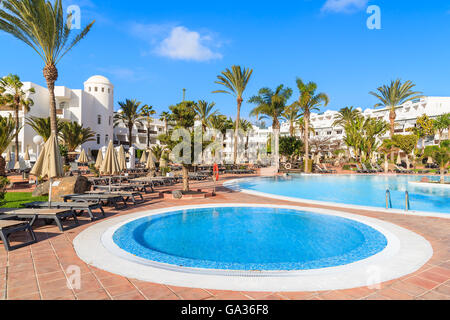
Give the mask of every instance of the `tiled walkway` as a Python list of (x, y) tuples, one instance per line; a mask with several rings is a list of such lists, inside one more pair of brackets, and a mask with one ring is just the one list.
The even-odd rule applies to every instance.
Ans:
[[(82, 218), (80, 227), (61, 233), (53, 226), (38, 226), (35, 230), (39, 240), (37, 244), (8, 253), (1, 246), (0, 253), (0, 292), (2, 299), (42, 299), (46, 300), (61, 299), (78, 299), (82, 300), (103, 299), (128, 300), (147, 299), (153, 300), (164, 299), (181, 299), (190, 300), (213, 299), (241, 300), (248, 299), (326, 299), (434, 299), (450, 300), (450, 220), (445, 219), (418, 217), (340, 209), (340, 210), (372, 217), (391, 222), (422, 235), (433, 245), (434, 256), (422, 269), (406, 277), (382, 284), (380, 289), (359, 288), (339, 291), (286, 293), (282, 292), (233, 292), (175, 287), (138, 281), (109, 273), (87, 265), (78, 258), (73, 248), (72, 241), (79, 233), (93, 224), (88, 219)], [(132, 209), (118, 212), (112, 211), (107, 212), (108, 218), (129, 213), (165, 207), (211, 203), (271, 203), (296, 205), (300, 204), (257, 197), (240, 193), (234, 193), (221, 187), (216, 198), (203, 200), (175, 201), (162, 200), (153, 195), (148, 195), (146, 203)], [(81, 271), (81, 290), (68, 288), (67, 283), (71, 266), (78, 266)], [(194, 183), (192, 187), (211, 187), (211, 183)], [(300, 206), (316, 207), (305, 203)]]

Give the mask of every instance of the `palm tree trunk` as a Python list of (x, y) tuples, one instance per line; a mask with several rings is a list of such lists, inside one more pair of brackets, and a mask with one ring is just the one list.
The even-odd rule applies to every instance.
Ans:
[(129, 132), (129, 146), (131, 149), (132, 145), (132, 131), (133, 127), (132, 125), (130, 126), (129, 124), (128, 128)]
[(55, 87), (55, 83), (58, 78), (58, 71), (55, 65), (53, 64), (48, 64), (44, 67), (43, 71), (44, 77), (46, 80), (49, 93), (50, 101), (50, 112), (51, 132), (55, 134), (57, 134), (56, 106), (56, 100), (54, 91)]
[(442, 167), (441, 165), (440, 174), (440, 182), (441, 184), (445, 184), (445, 163)]
[(19, 163), (19, 125), (19, 107), (17, 104), (15, 107), (15, 119), (16, 123), (15, 142), (15, 165), (18, 161)]
[(189, 192), (190, 188), (189, 187), (189, 168), (188, 166), (183, 164), (182, 168), (183, 182), (183, 192)]
[[(390, 117), (390, 136), (391, 140), (394, 136), (395, 134), (395, 124), (396, 116), (395, 107), (391, 107), (390, 114), (389, 119)], [(395, 154), (394, 150), (391, 154), (391, 160), (394, 161), (395, 161)]]
[(306, 111), (304, 116), (305, 126), (305, 173), (310, 173), (309, 158), (309, 123), (310, 119), (309, 118), (309, 113), (306, 113)]
[(236, 124), (234, 140), (233, 153), (233, 161), (236, 166), (237, 163), (238, 143), (239, 138), (239, 134), (240, 116), (241, 108), (243, 101), (242, 97), (238, 97), (237, 102), (237, 111)]
[(6, 166), (6, 162), (4, 158), (3, 158), (1, 154), (0, 155), (0, 177), (4, 177), (6, 176), (6, 172), (5, 168)]
[(388, 154), (385, 154), (385, 173), (388, 174), (389, 172), (389, 165), (388, 158)]
[(150, 146), (150, 127), (147, 127), (147, 148), (151, 147)]

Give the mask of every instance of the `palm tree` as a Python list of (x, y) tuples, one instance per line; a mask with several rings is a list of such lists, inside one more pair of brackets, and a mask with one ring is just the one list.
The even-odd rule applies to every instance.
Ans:
[(377, 92), (372, 92), (368, 93), (379, 99), (380, 103), (376, 104), (375, 107), (387, 107), (390, 111), (390, 138), (392, 139), (395, 134), (396, 109), (405, 103), (422, 97), (422, 93), (417, 91), (413, 91), (415, 84), (408, 80), (403, 84), (400, 79), (394, 80), (396, 81), (391, 81), (390, 85), (384, 85), (378, 88), (377, 87)]
[(131, 148), (133, 143), (132, 138), (132, 134), (133, 128), (135, 124), (141, 124), (141, 114), (139, 108), (142, 102), (138, 102), (134, 99), (132, 100), (126, 99), (126, 102), (118, 102), (121, 108), (119, 112), (114, 115), (114, 126), (119, 126), (117, 125), (124, 124), (128, 128), (129, 134), (129, 147)]
[[(44, 118), (31, 117), (26, 119), (26, 124), (32, 127), (33, 130), (44, 139), (45, 143), (48, 140), (51, 134), (51, 122), (50, 117)], [(57, 118), (56, 120), (57, 128), (57, 132), (60, 132), (65, 124), (66, 123)]]
[(94, 137), (96, 136), (96, 133), (89, 128), (85, 128), (81, 125), (76, 122), (64, 122), (62, 128), (60, 131), (60, 136), (68, 150), (68, 152), (73, 152), (80, 146), (86, 143), (91, 141), (95, 141)]
[(305, 84), (300, 78), (297, 78), (297, 85), (300, 95), (298, 102), (302, 115), (304, 119), (305, 127), (305, 135), (304, 139), (305, 147), (305, 172), (310, 174), (309, 157), (310, 152), (309, 147), (310, 123), (310, 116), (313, 111), (319, 111), (320, 106), (327, 106), (329, 102), (329, 97), (324, 93), (316, 93), (318, 87), (316, 83), (310, 82)]
[(55, 134), (57, 133), (56, 112), (56, 101), (54, 91), (55, 83), (58, 78), (58, 71), (56, 66), (65, 55), (89, 33), (95, 21), (91, 22), (88, 26), (72, 37), (73, 30), (71, 26), (72, 17), (71, 13), (65, 17), (65, 12), (61, 0), (55, 0), (53, 4), (45, 0), (5, 0), (1, 3), (3, 7), (0, 11), (0, 29), (14, 36), (32, 48), (42, 59), (45, 65), (43, 71), (44, 78), (46, 79), (50, 97), (50, 108), (51, 130)]
[[(240, 66), (233, 65), (231, 69), (227, 69), (221, 73), (221, 75), (217, 76), (218, 80), (214, 83), (224, 86), (227, 90), (217, 90), (212, 93), (221, 93), (232, 94), (236, 97), (237, 101), (237, 112), (236, 121), (239, 125), (240, 121), (240, 117), (241, 107), (244, 100), (243, 95), (252, 76), (253, 70), (244, 68), (242, 70)], [(234, 147), (233, 156), (234, 164), (237, 164), (237, 152), (239, 132), (239, 126), (237, 126), (235, 130), (234, 139)]]
[(333, 127), (336, 126), (340, 126), (344, 127), (348, 124), (350, 123), (359, 116), (361, 116), (361, 112), (357, 109), (355, 109), (352, 105), (351, 107), (347, 107), (343, 108), (339, 111), (336, 119), (334, 123), (333, 122)]
[(378, 149), (379, 152), (384, 154), (385, 158), (385, 172), (386, 174), (389, 173), (389, 167), (388, 156), (390, 153), (398, 151), (398, 149), (395, 144), (391, 139), (385, 139), (382, 143), (380, 147)]
[(205, 132), (207, 128), (209, 122), (212, 117), (218, 114), (218, 111), (213, 111), (214, 106), (215, 108), (215, 102), (209, 103), (203, 100), (199, 100), (196, 104), (193, 105), (194, 110), (196, 113), (198, 118), (202, 123), (202, 128), (203, 132)]
[(166, 112), (162, 112), (160, 116), (160, 121), (164, 121), (165, 125), (165, 132), (167, 135), (168, 131), (168, 123), (170, 119), (170, 113), (165, 111)]
[(17, 163), (19, 160), (19, 125), (20, 127), (19, 118), (19, 112), (21, 109), (25, 112), (29, 112), (31, 107), (35, 104), (32, 99), (28, 98), (28, 94), (34, 94), (36, 89), (32, 88), (25, 90), (23, 88), (23, 84), (20, 80), (19, 76), (11, 74), (1, 79), (0, 80), (0, 94), (3, 93), (3, 104), (13, 109), (15, 114), (16, 129), (15, 144), (15, 162)]
[(145, 119), (147, 127), (147, 148), (151, 147), (150, 146), (150, 126), (153, 119), (151, 118), (157, 113), (155, 112), (157, 111), (153, 110), (153, 106), (145, 105), (141, 108), (141, 116), (144, 120)]
[(211, 116), (209, 120), (208, 125), (210, 128), (220, 131), (223, 135), (225, 135), (227, 130), (230, 130), (235, 128), (234, 121), (226, 116), (221, 114), (216, 114)]
[(434, 128), (439, 135), (439, 144), (441, 144), (443, 135), (443, 132), (447, 129), (449, 129), (449, 140), (450, 138), (450, 113), (449, 113), (438, 116), (434, 121)]
[[(246, 140), (245, 144), (244, 149), (247, 155), (247, 159), (249, 160), (249, 156), (248, 152), (249, 146), (249, 135), (252, 130), (253, 130), (253, 126), (251, 122), (247, 120), (241, 118), (239, 128), (244, 132), (246, 136)], [(232, 128), (236, 128), (236, 123), (234, 123)]]
[(274, 131), (275, 139), (275, 152), (276, 160), (275, 158), (276, 167), (279, 168), (279, 163), (278, 159), (279, 153), (278, 154), (279, 140), (280, 120), (286, 109), (286, 104), (292, 95), (293, 91), (289, 88), (285, 88), (284, 85), (279, 85), (275, 91), (268, 88), (262, 88), (257, 96), (252, 97), (248, 102), (258, 105), (250, 112), (250, 116), (255, 116), (260, 119), (267, 118), (272, 119), (272, 127)]
[(0, 116), (0, 177), (6, 176), (5, 169), (6, 164), (5, 160), (2, 155), (6, 151), (8, 147), (11, 143), (16, 135), (17, 130), (15, 121), (10, 114), (9, 117), (4, 117)]
[(293, 137), (295, 136), (295, 132), (296, 126), (301, 118), (301, 116), (299, 113), (300, 109), (297, 102), (296, 104), (296, 102), (286, 108), (282, 115), (283, 118), (287, 121), (288, 121), (290, 126), (289, 129), (290, 136)]
[(446, 166), (450, 161), (450, 140), (446, 140), (446, 141), (441, 142), (440, 146), (430, 146), (425, 148), (424, 156), (428, 157), (432, 157), (440, 166), (440, 180), (441, 184), (445, 184), (445, 170)]

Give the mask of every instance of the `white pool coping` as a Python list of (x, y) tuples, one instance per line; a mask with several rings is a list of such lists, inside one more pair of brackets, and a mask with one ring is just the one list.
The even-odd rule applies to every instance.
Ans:
[(410, 181), (409, 184), (419, 187), (423, 187), (438, 188), (449, 188), (450, 190), (450, 184), (448, 183), (444, 184), (438, 183), (429, 183), (417, 181)]
[[(419, 270), (433, 255), (433, 249), (429, 242), (422, 237), (410, 231), (390, 223), (369, 217), (323, 209), (315, 209), (281, 205), (241, 204), (210, 204), (167, 208), (131, 214), (96, 224), (79, 234), (73, 241), (75, 249), (79, 257), (88, 264), (103, 270), (129, 278), (161, 284), (184, 287), (220, 290), (267, 292), (303, 292), (347, 289), (374, 285), (405, 276)], [(216, 207), (265, 207), (291, 209), (341, 217), (353, 220), (367, 225), (381, 232), (388, 241), (387, 247), (381, 252), (367, 259), (339, 267), (300, 271), (272, 271), (268, 272), (244, 271), (227, 271), (187, 268), (158, 263), (137, 257), (119, 248), (112, 240), (113, 233), (123, 225), (140, 218), (181, 210)]]
[[(417, 211), (411, 210), (407, 211), (399, 209), (388, 209), (376, 207), (356, 205), (314, 200), (305, 199), (301, 198), (276, 195), (268, 193), (245, 189), (239, 187), (239, 192), (256, 196), (268, 198), (285, 201), (294, 202), (302, 204), (310, 204), (347, 209), (366, 210), (366, 211), (386, 213), (393, 214), (406, 215), (437, 218), (450, 219), (450, 214), (446, 214), (442, 213), (434, 212)], [(233, 186), (240, 182), (251, 181), (255, 179), (254, 177), (252, 178), (245, 178), (235, 179), (225, 182), (223, 186), (232, 190), (237, 189)]]

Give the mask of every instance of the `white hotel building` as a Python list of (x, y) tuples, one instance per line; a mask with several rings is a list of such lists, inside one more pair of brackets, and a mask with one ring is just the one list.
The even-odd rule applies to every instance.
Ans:
[[(128, 130), (123, 126), (113, 127), (114, 117), (114, 85), (105, 77), (97, 75), (90, 78), (84, 83), (84, 89), (71, 89), (64, 86), (56, 86), (55, 91), (57, 110), (57, 117), (62, 120), (81, 123), (85, 128), (91, 128), (96, 134), (94, 140), (83, 145), (84, 149), (98, 150), (104, 146), (113, 138), (115, 144), (123, 144), (128, 145)], [(49, 116), (49, 96), (47, 88), (30, 82), (24, 82), (24, 90), (31, 88), (35, 88), (35, 93), (28, 96), (35, 102), (28, 113), (21, 109), (19, 113), (19, 122), (23, 129), (21, 131), (19, 135), (19, 159), (23, 157), (28, 146), (29, 153), (32, 160), (36, 159), (37, 147), (32, 140), (37, 134), (30, 126), (26, 124), (26, 119), (30, 117), (38, 117), (45, 118)], [(133, 133), (133, 142), (137, 148), (145, 148), (147, 145), (147, 133), (145, 127), (135, 126)], [(164, 123), (157, 121), (153, 121), (151, 128), (151, 143), (156, 144), (156, 135), (162, 132), (165, 127)], [(0, 106), (0, 116), (7, 116), (14, 113), (10, 109)], [(11, 150), (14, 158), (14, 141), (8, 149)]]
[[(75, 121), (93, 130), (96, 134), (95, 141), (89, 142), (82, 146), (84, 149), (99, 150), (112, 139), (116, 146), (122, 144), (127, 147), (129, 143), (128, 138), (128, 129), (122, 124), (114, 128), (114, 86), (107, 78), (98, 75), (90, 77), (84, 84), (84, 89), (72, 89), (62, 86), (56, 86), (55, 92), (57, 107), (57, 118), (68, 121)], [(32, 161), (36, 156), (37, 148), (32, 139), (37, 135), (32, 128), (26, 124), (26, 117), (49, 117), (49, 96), (47, 88), (38, 85), (30, 82), (24, 82), (24, 89), (35, 88), (36, 93), (29, 96), (35, 103), (28, 114), (21, 110), (19, 114), (20, 123), (23, 128), (19, 135), (19, 157), (22, 158), (28, 148)], [(414, 127), (417, 118), (425, 114), (432, 118), (442, 114), (450, 112), (450, 97), (426, 97), (414, 102), (409, 102), (397, 109), (396, 132), (405, 133), (408, 128)], [(345, 134), (343, 128), (332, 126), (338, 115), (337, 111), (327, 111), (320, 114), (312, 114), (311, 123), (316, 132), (310, 136), (313, 138), (341, 142)], [(271, 127), (264, 129), (255, 127), (249, 138), (249, 148), (254, 150), (264, 148), (272, 131)], [(145, 149), (147, 145), (147, 126), (145, 122), (141, 125), (136, 124), (133, 129), (132, 143), (136, 149)], [(165, 131), (165, 123), (159, 120), (154, 119), (150, 125), (150, 145), (158, 144), (157, 136)], [(382, 119), (389, 121), (389, 109), (368, 109), (361, 112), (366, 116)], [(233, 143), (232, 135), (224, 139), (224, 147), (222, 154), (225, 159), (232, 159)], [(0, 106), (0, 116), (6, 116), (13, 114), (12, 110)], [(289, 123), (282, 123), (281, 135), (289, 135)], [(439, 137), (426, 137), (426, 144), (434, 144)], [(14, 151), (14, 141), (8, 150)], [(298, 137), (301, 132), (297, 132)]]
[[(406, 130), (415, 126), (417, 118), (425, 114), (433, 119), (442, 114), (450, 113), (450, 97), (425, 97), (413, 102), (409, 102), (397, 108), (396, 129), (396, 134), (411, 134)], [(344, 128), (333, 125), (338, 116), (338, 111), (329, 110), (322, 113), (312, 113), (311, 118), (311, 124), (314, 129), (315, 133), (311, 133), (311, 140), (324, 141), (333, 144), (341, 144), (344, 148), (343, 139), (345, 135)], [(262, 129), (254, 126), (254, 130), (250, 135), (249, 142), (250, 148), (255, 148), (259, 149), (263, 148), (268, 138), (273, 131), (272, 126), (266, 129)], [(359, 109), (364, 116), (373, 118), (382, 119), (389, 123), (389, 118), (390, 110), (385, 108), (378, 109), (367, 109), (365, 110)], [(229, 137), (225, 141), (225, 147), (223, 154), (226, 159), (231, 159), (233, 150), (233, 139)], [(288, 136), (290, 126), (288, 122), (281, 123), (280, 135)], [(439, 136), (424, 137), (426, 146), (438, 143)], [(296, 136), (300, 137), (301, 133), (297, 129)], [(444, 139), (448, 136), (448, 132), (444, 131)], [(389, 138), (389, 132), (387, 132), (385, 138)], [(421, 145), (422, 139), (419, 143)]]

